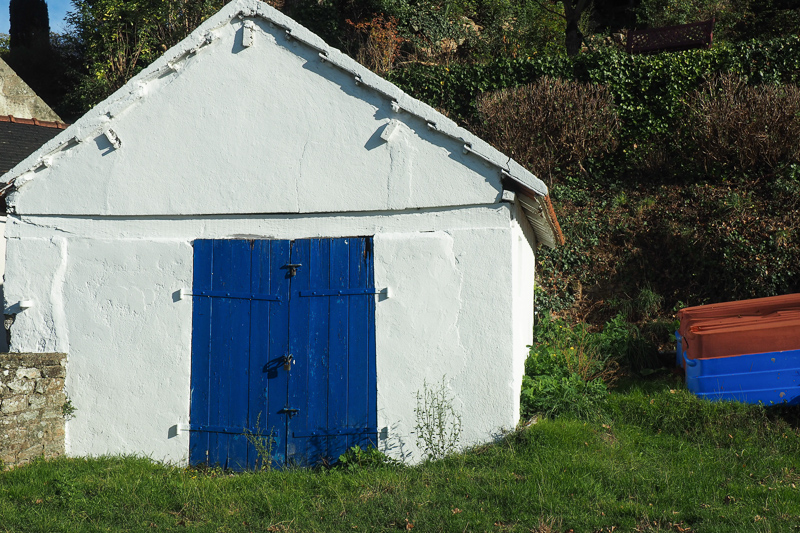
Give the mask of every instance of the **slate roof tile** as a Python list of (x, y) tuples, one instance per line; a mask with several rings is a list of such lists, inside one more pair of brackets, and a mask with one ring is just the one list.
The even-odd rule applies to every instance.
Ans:
[(0, 177), (67, 127), (65, 123), (41, 121), (34, 119), (22, 119), (11, 116), (0, 116)]

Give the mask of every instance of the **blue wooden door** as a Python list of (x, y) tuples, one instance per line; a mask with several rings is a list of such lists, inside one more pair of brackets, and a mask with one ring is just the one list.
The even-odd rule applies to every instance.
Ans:
[(194, 256), (190, 462), (240, 469), (256, 467), (261, 456), (251, 441), (269, 442), (273, 463), (309, 465), (334, 460), (349, 446), (374, 443), (376, 431), (376, 405), (373, 266), (370, 237), (287, 241), (197, 240), (194, 244)]

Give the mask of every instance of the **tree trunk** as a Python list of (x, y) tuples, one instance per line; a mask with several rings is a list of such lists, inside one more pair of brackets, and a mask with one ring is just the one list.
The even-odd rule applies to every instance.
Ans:
[(568, 56), (572, 57), (576, 55), (580, 52), (583, 40), (583, 36), (579, 29), (577, 22), (568, 20), (566, 29), (565, 42), (566, 51)]
[(582, 14), (588, 5), (588, 0), (562, 0), (566, 21), (565, 44), (567, 55), (571, 57), (576, 55), (580, 52), (583, 41), (583, 35), (579, 28), (579, 22)]

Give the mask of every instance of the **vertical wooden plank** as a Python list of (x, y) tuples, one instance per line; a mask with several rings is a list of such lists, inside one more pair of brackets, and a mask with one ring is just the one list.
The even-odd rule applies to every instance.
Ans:
[[(250, 342), (252, 307), (252, 301), (241, 299), (234, 299), (232, 305), (235, 331), (239, 333), (233, 336), (231, 344), (231, 383), (229, 410), (229, 418), (232, 427), (242, 428), (242, 434), (232, 434), (229, 443), (229, 466), (238, 470), (247, 468), (248, 464), (247, 448), (249, 443), (243, 431), (249, 426), (248, 414), (249, 392)], [(251, 285), (251, 259), (254, 242), (245, 240), (234, 240), (232, 256), (235, 264), (234, 286), (231, 290), (248, 293)]]
[[(223, 425), (222, 402), (222, 380), (225, 374), (225, 353), (224, 338), (227, 334), (229, 317), (228, 300), (217, 298), (209, 298), (212, 314), (210, 348), (209, 353), (209, 425)], [(216, 433), (209, 433), (209, 466), (227, 465), (227, 437)], [(225, 258), (224, 242), (218, 241), (212, 241), (212, 290), (218, 289), (223, 271), (230, 267)]]
[[(248, 431), (256, 435), (250, 438), (259, 439), (258, 433), (262, 431), (266, 424), (266, 399), (264, 393), (267, 381), (266, 376), (266, 363), (269, 359), (269, 346), (267, 340), (270, 327), (269, 312), (270, 302), (266, 301), (252, 300), (250, 307), (249, 370), (247, 392), (248, 390), (247, 425)], [(250, 294), (268, 293), (270, 282), (269, 262), (270, 258), (270, 249), (268, 241), (256, 240), (253, 244), (251, 256), (250, 277)], [(248, 442), (247, 451), (247, 462), (248, 468), (259, 468), (258, 449)], [(265, 460), (271, 461), (271, 457)]]
[[(308, 407), (307, 427), (309, 431), (325, 432), (327, 428), (328, 404), (327, 399), (328, 387), (329, 297), (307, 297), (309, 308), (308, 324), (309, 332), (309, 365), (307, 385)], [(330, 239), (315, 239), (310, 242), (311, 251), (310, 255), (309, 290), (329, 289), (330, 265), (329, 261)], [(330, 462), (331, 456), (328, 444), (329, 439), (325, 436), (309, 438), (306, 448), (309, 462), (315, 463), (323, 459)]]
[[(209, 424), (210, 352), (211, 324), (211, 303), (209, 298), (193, 297), (192, 302), (191, 390), (190, 405), (190, 424)], [(193, 282), (192, 287), (193, 291), (210, 290), (212, 273), (212, 241), (199, 239), (194, 242), (193, 261)], [(205, 432), (190, 432), (189, 459), (192, 465), (206, 463), (208, 457), (209, 441), (209, 434)]]
[[(368, 326), (369, 302), (375, 298), (371, 295), (353, 295), (348, 298), (348, 322), (347, 409), (347, 428), (363, 428), (368, 426), (368, 408), (369, 332)], [(349, 288), (365, 288), (371, 287), (371, 280), (368, 280), (368, 274), (366, 240), (362, 238), (350, 238), (349, 243)], [(368, 435), (361, 434), (348, 437), (348, 446), (368, 444)]]
[(289, 350), (295, 359), (289, 374), (288, 407), (299, 410), (295, 413), (288, 416), (287, 461), (300, 466), (308, 465), (308, 438), (292, 438), (292, 433), (308, 433), (308, 418), (309, 414), (308, 399), (309, 345), (309, 298), (299, 297), (299, 292), (309, 287), (311, 256), (311, 240), (297, 240), (292, 243), (291, 260), (293, 264), (300, 264), (291, 280), (291, 299), (289, 315)]
[[(247, 299), (212, 298), (212, 316), (211, 359), (212, 377), (211, 394), (212, 418), (216, 407), (216, 419), (212, 424), (229, 427), (244, 428), (247, 424), (247, 383), (250, 322), (250, 303)], [(248, 292), (250, 285), (250, 242), (242, 240), (221, 240), (213, 242), (213, 262), (212, 291)], [(218, 433), (210, 436), (210, 462), (228, 468), (241, 468), (247, 460), (245, 435)]]
[[(328, 429), (347, 428), (348, 396), (348, 355), (349, 313), (348, 296), (330, 296), (329, 341), (329, 354)], [(331, 290), (348, 288), (349, 280), (349, 250), (347, 238), (330, 239), (330, 286)], [(347, 437), (330, 437), (330, 454), (336, 457), (347, 449)]]
[(287, 270), (283, 266), (291, 262), (291, 243), (287, 240), (269, 241), (270, 251), (269, 269), (270, 273), (270, 294), (280, 295), (281, 301), (270, 305), (269, 312), (270, 328), (268, 332), (260, 332), (259, 335), (266, 334), (269, 348), (269, 358), (266, 362), (267, 367), (266, 378), (266, 423), (265, 430), (273, 432), (273, 457), (275, 466), (283, 466), (286, 461), (287, 435), (287, 416), (281, 412), (288, 402), (288, 384), (289, 374), (283, 368), (283, 357), (289, 353), (289, 337), (290, 281)]
[[(251, 301), (249, 379), (248, 388), (248, 430), (256, 436), (252, 437), (269, 447), (268, 443), (258, 434), (270, 432), (268, 404), (268, 389), (270, 372), (275, 370), (270, 367), (271, 359), (282, 357), (283, 351), (279, 345), (276, 353), (272, 353), (275, 347), (270, 338), (272, 334), (273, 322), (277, 323), (277, 330), (284, 330), (278, 334), (285, 338), (286, 330), (285, 320), (281, 326), (279, 316), (281, 310), (288, 310), (288, 303), (285, 299), (278, 302), (255, 300)], [(251, 294), (277, 294), (281, 292), (279, 272), (273, 277), (272, 260), (273, 247), (280, 255), (280, 243), (276, 241), (256, 240), (253, 244), (251, 259), (251, 269), (250, 290)], [(247, 463), (249, 468), (257, 468), (265, 461), (272, 462), (272, 457), (261, 457), (257, 448), (248, 442), (247, 453)], [(277, 435), (281, 442), (285, 443), (285, 436)]]
[[(376, 300), (375, 296), (370, 296), (368, 300), (367, 331), (368, 330), (368, 368), (367, 372), (368, 382), (367, 395), (368, 417), (368, 427), (375, 427), (377, 430), (377, 379), (376, 360), (375, 323), (375, 312)], [(372, 237), (368, 237), (364, 244), (369, 248), (366, 255), (367, 267), (367, 281), (370, 287), (374, 287), (374, 243)], [(367, 439), (377, 448), (377, 433), (375, 434), (367, 435)]]

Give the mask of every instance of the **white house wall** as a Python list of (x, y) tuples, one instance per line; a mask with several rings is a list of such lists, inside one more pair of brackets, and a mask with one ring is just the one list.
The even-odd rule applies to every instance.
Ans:
[[(320, 59), (318, 52), (286, 36), (284, 32), (258, 19), (254, 46), (241, 48), (241, 21), (236, 19), (216, 30), (218, 39), (183, 62), (179, 70), (142, 84), (141, 94), (120, 107), (109, 126), (111, 140), (101, 131), (53, 155), (51, 168), (41, 168), (17, 181), (21, 191), (11, 199), (18, 213), (123, 216), (376, 211), (439, 206), (484, 204), (496, 201), (502, 190), (498, 168), (463, 150), (465, 145), (431, 130), (426, 122), (410, 114), (393, 111), (389, 99), (354, 82), (353, 76)], [(100, 104), (63, 137), (82, 132), (82, 125), (107, 119), (105, 105)], [(399, 121), (388, 140), (380, 138), (392, 120)], [(110, 142), (116, 138), (120, 144), (115, 149)]]
[[(191, 287), (194, 239), (297, 239), (319, 237), (374, 236), (375, 285), (391, 289), (391, 298), (376, 301), (376, 338), (379, 429), (386, 428), (380, 446), (397, 457), (419, 460), (414, 429), (415, 393), (445, 378), (463, 422), (462, 446), (483, 442), (518, 422), (521, 370), (531, 337), (534, 239), (519, 206), (503, 202), (502, 170), (508, 183), (547, 194), (541, 182), (477, 138), (343, 56), (263, 2), (236, 0), (124, 87), (13, 170), (17, 190), (8, 198), (6, 304), (30, 300), (34, 306), (16, 313), (11, 336), (12, 351), (56, 351), (68, 353), (67, 392), (77, 412), (67, 424), (67, 453), (75, 456), (130, 452), (184, 464), (188, 458), (188, 435), (175, 429), (189, 422), (192, 300), (179, 298), (180, 289)], [(243, 47), (244, 24), (253, 24), (253, 46)]]
[(393, 290), (393, 297), (377, 305), (376, 316), (379, 427), (389, 427), (388, 439), (380, 444), (384, 451), (396, 456), (419, 458), (415, 428), (416, 395), (423, 390), (424, 382), (433, 390), (444, 381), (463, 424), (462, 445), (477, 444), (514, 427), (518, 416), (512, 408), (520, 390), (512, 391), (512, 329), (508, 319), (512, 306), (509, 254), (510, 231), (507, 227), (424, 233), (401, 233), (377, 235), (375, 239), (375, 276)]
[[(4, 235), (0, 240), (0, 276), (4, 276), (5, 270), (6, 247), (4, 234), (5, 230), (6, 216), (4, 213), (0, 218), (0, 235)], [(8, 351), (8, 346), (5, 331), (0, 329), (0, 351), (4, 352)], [(3, 295), (3, 284), (0, 282), (0, 301), (2, 301)]]
[(67, 391), (77, 412), (67, 424), (67, 452), (74, 456), (114, 453), (136, 453), (182, 464), (188, 460), (188, 434), (175, 434), (175, 426), (188, 422), (191, 354), (191, 299), (178, 299), (178, 290), (192, 287), (192, 241), (197, 238), (256, 238), (289, 239), (374, 234), (376, 288), (390, 287), (391, 297), (376, 302), (376, 337), (379, 428), (387, 428), (379, 444), (391, 455), (417, 461), (414, 421), (415, 393), (423, 389), (423, 379), (434, 385), (445, 377), (463, 421), (462, 445), (480, 443), (517, 423), (519, 387), (511, 370), (522, 347), (513, 347), (516, 332), (509, 318), (513, 309), (511, 249), (518, 232), (512, 229), (513, 205), (498, 204), (446, 210), (432, 209), (400, 213), (242, 217), (108, 219), (89, 217), (10, 216), (7, 228), (9, 272), (26, 272), (24, 276), (9, 276), (6, 301), (32, 300), (35, 306), (17, 314), (12, 331), (12, 351), (64, 351), (69, 353)]
[(534, 307), (535, 261), (534, 251), (535, 247), (535, 236), (519, 204), (514, 204), (514, 219), (511, 226), (512, 276), (513, 309), (512, 313), (513, 329), (512, 381), (511, 389), (518, 392), (512, 398), (514, 412), (519, 414), (520, 406), (520, 394), (525, 361), (529, 353), (529, 346), (533, 343)]

